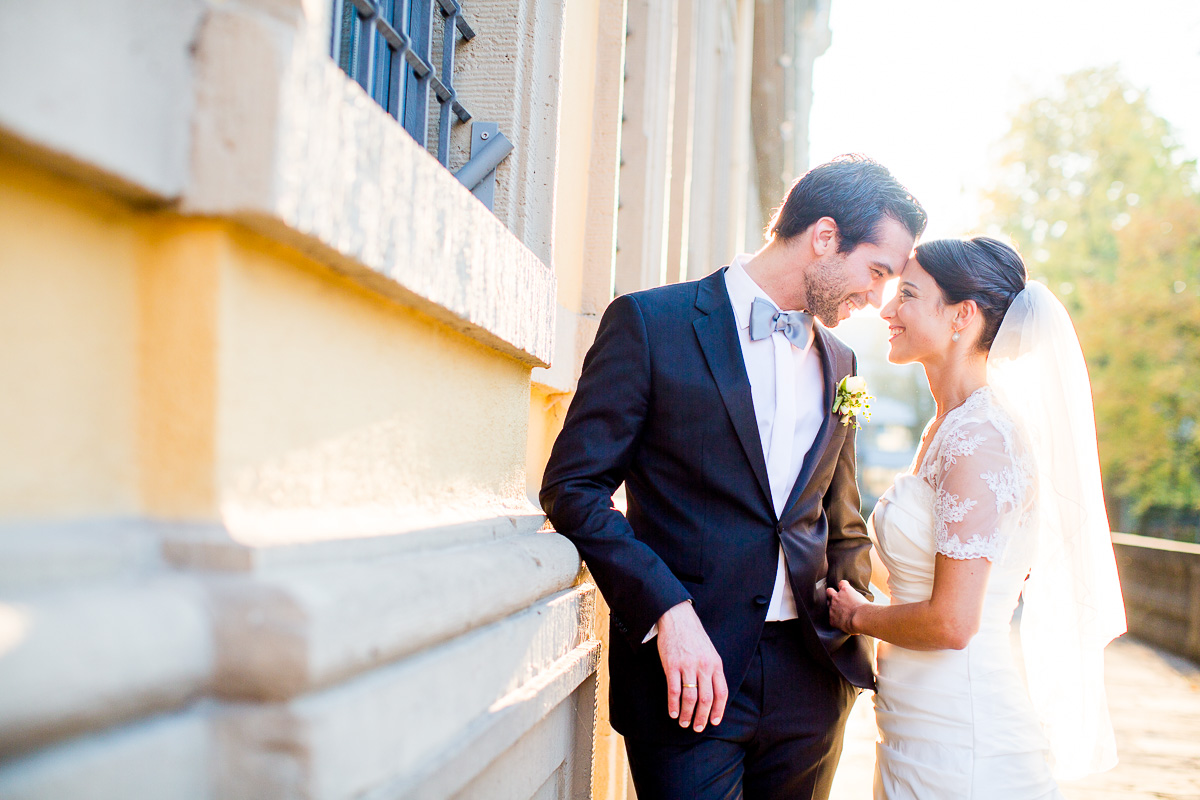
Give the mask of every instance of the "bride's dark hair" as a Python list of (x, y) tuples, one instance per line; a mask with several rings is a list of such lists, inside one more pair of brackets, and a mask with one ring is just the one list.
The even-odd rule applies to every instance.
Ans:
[(967, 240), (953, 239), (932, 240), (915, 247), (915, 257), (919, 264), (936, 281), (946, 303), (953, 304), (969, 299), (975, 301), (982, 314), (984, 323), (978, 346), (985, 352), (989, 351), (1006, 312), (1014, 299), (1025, 287), (1028, 277), (1025, 265), (1017, 251), (1007, 244), (989, 237), (979, 236)]

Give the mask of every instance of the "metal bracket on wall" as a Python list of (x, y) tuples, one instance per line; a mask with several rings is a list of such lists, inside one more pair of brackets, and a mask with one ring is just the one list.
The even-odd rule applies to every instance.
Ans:
[(484, 122), (472, 122), (471, 159), (455, 173), (455, 177), (469, 189), (489, 210), (493, 208), (495, 184), (495, 169), (514, 149), (513, 144), (500, 132), (496, 123)]

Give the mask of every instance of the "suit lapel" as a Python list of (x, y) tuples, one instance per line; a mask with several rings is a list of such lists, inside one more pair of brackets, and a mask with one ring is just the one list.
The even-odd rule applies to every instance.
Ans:
[(831, 412), (837, 383), (841, 374), (826, 337), (832, 335), (819, 325), (814, 326), (815, 339), (814, 344), (821, 359), (823, 379), (824, 407), (825, 412), (821, 426), (813, 443), (806, 455), (795, 483), (786, 502), (781, 519), (785, 519), (807, 488), (815, 468), (834, 433), (839, 420)]
[(737, 324), (725, 286), (724, 277), (725, 270), (721, 269), (700, 281), (696, 305), (705, 315), (697, 318), (693, 324), (702, 350), (746, 457), (750, 464), (768, 506), (772, 506), (765, 462), (749, 382), (738, 336)]

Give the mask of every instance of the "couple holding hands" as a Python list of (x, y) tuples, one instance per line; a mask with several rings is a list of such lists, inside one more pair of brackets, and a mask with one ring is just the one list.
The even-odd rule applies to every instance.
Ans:
[[(826, 798), (841, 753), (844, 724), (859, 690), (873, 689), (878, 729), (875, 798), (933, 800), (1062, 798), (1055, 780), (1110, 768), (1117, 759), (1103, 688), (1103, 647), (1124, 630), (1124, 614), (1101, 490), (1090, 389), (1079, 344), (1066, 311), (1046, 287), (1031, 280), (1015, 250), (991, 238), (916, 242), (927, 222), (923, 208), (882, 165), (852, 155), (815, 167), (794, 184), (770, 223), (767, 245), (702, 279), (616, 297), (605, 313), (545, 473), (540, 499), (552, 524), (576, 545), (611, 610), (611, 723), (624, 737), (638, 798)], [(899, 279), (897, 295), (879, 312), (889, 325), (889, 361), (923, 364), (937, 408), (910, 469), (896, 479), (864, 523), (855, 478), (855, 434), (865, 395), (853, 352), (829, 332), (855, 308), (880, 305), (886, 283)], [(1021, 657), (1014, 652), (1009, 626), (1021, 598)], [(628, 513), (614, 509), (611, 495), (625, 483)]]

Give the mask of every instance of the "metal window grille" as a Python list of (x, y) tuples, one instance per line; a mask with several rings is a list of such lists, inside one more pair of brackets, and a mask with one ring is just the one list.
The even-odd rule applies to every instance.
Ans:
[[(331, 54), (342, 70), (357, 82), (423, 146), (428, 149), (431, 95), (438, 102), (437, 159), (448, 168), (451, 112), (463, 123), (472, 117), (459, 101), (453, 85), (454, 54), (458, 43), (468, 41), (476, 35), (463, 16), (458, 0), (334, 0)], [(490, 209), (493, 205), (496, 167), (514, 148), (494, 123), (473, 123), (470, 160), (454, 175)], [(440, 43), (434, 38), (438, 13), (442, 24)], [(440, 49), (441, 71), (437, 74), (432, 65)]]
[[(345, 73), (357, 82), (424, 147), (429, 148), (430, 96), (438, 101), (437, 158), (448, 167), (451, 112), (462, 122), (470, 120), (472, 115), (458, 101), (453, 83), (454, 54), (459, 41), (468, 41), (475, 36), (457, 0), (335, 0), (331, 55)], [(435, 51), (434, 33), (439, 20), (442, 24), (440, 45), (441, 69), (438, 73), (433, 66)]]

